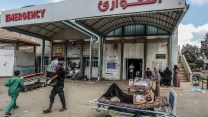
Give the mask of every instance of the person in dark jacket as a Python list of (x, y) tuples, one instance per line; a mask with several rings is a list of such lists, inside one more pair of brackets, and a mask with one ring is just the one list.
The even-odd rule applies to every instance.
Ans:
[(164, 72), (164, 77), (163, 75), (164, 79), (164, 85), (169, 86), (171, 86), (172, 74), (172, 73), (168, 67), (167, 67), (165, 71)]
[(56, 71), (54, 76), (48, 81), (47, 80), (47, 84), (51, 84), (52, 82), (56, 82), (55, 84), (57, 85), (54, 85), (50, 95), (50, 103), (48, 109), (44, 110), (43, 109), (43, 113), (48, 113), (52, 112), (52, 110), (51, 112), (52, 108), (55, 98), (56, 95), (58, 94), (60, 98), (62, 104), (62, 108), (58, 111), (61, 112), (67, 110), (66, 105), (64, 92), (63, 88), (64, 89), (65, 72), (65, 70), (63, 68), (63, 64), (61, 63), (60, 62), (57, 66), (57, 71)]

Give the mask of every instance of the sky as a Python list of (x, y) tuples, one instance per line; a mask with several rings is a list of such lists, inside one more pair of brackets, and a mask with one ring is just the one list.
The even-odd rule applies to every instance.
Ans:
[[(179, 45), (182, 46), (187, 44), (188, 43), (192, 45), (198, 45), (196, 46), (200, 47), (200, 41), (204, 39), (205, 35), (208, 31), (208, 13), (207, 15), (208, 9), (208, 0), (187, 0), (187, 4), (191, 5), (190, 6), (188, 11), (181, 22), (178, 29), (179, 31), (178, 37), (179, 39)], [(32, 5), (36, 5), (48, 3), (62, 1), (60, 0), (0, 0), (0, 10), (5, 10), (19, 8), (25, 6)]]

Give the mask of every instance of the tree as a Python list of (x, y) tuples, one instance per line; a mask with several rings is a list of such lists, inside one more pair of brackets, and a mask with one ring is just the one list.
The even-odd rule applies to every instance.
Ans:
[(198, 59), (200, 55), (200, 51), (198, 47), (197, 46), (193, 46), (189, 44), (186, 44), (186, 46), (183, 46), (181, 52), (182, 52), (182, 56), (183, 54), (186, 58), (186, 59), (189, 63), (193, 63)]
[(207, 33), (203, 41), (201, 41), (201, 47), (200, 52), (201, 56), (205, 59), (208, 59), (208, 33)]
[(200, 69), (204, 67), (204, 63), (205, 64), (203, 59), (200, 59), (196, 61), (196, 67)]

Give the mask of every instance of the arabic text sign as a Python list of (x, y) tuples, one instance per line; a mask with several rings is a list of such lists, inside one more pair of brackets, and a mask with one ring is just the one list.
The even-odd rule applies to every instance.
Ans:
[(110, 1), (106, 0), (108, 1), (104, 0), (105, 1), (101, 0), (100, 0), (98, 4), (98, 9), (103, 12), (107, 11), (110, 7), (110, 11), (114, 10), (114, 9), (119, 7), (119, 6), (123, 8), (124, 9), (125, 9), (130, 6), (136, 6), (150, 4), (155, 4), (156, 2), (160, 3), (163, 1), (161, 0), (138, 0), (133, 2), (129, 2), (126, 0), (111, 0), (111, 4), (110, 6)]

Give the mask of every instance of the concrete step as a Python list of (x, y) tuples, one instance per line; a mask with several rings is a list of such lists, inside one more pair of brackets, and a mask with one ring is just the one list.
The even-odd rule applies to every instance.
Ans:
[(179, 77), (180, 76), (186, 76), (187, 77), (186, 73), (182, 74), (180, 73)]
[(186, 80), (181, 79), (181, 82), (188, 82), (190, 81)]

